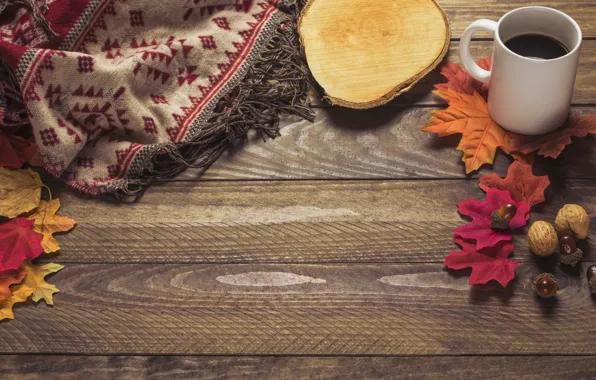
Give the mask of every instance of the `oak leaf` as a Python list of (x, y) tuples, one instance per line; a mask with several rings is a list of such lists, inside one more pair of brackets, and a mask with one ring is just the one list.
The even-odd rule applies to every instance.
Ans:
[(30, 169), (18, 170), (12, 170), (4, 168), (0, 168), (0, 216), (4, 216), (8, 218), (14, 218), (22, 214), (30, 211), (36, 208), (40, 204), (41, 188), (44, 186), (38, 174)]
[(584, 137), (590, 134), (596, 134), (596, 115), (586, 115), (582, 116), (571, 116), (564, 125), (558, 129), (548, 134), (539, 136), (528, 136), (516, 135), (511, 137), (511, 151), (523, 153), (525, 154), (537, 151), (538, 154), (546, 157), (557, 158), (567, 145), (572, 143), (571, 137)]
[(476, 250), (476, 244), (472, 241), (466, 240), (459, 237), (455, 237), (454, 242), (462, 247), (461, 251), (455, 251), (450, 253), (444, 260), (444, 265), (452, 269), (457, 270), (467, 268), (472, 268), (472, 272), (469, 280), (470, 285), (477, 284), (484, 284), (492, 280), (499, 282), (504, 288), (515, 276), (515, 270), (519, 265), (519, 263), (508, 258), (514, 247), (513, 243), (506, 241), (501, 241), (492, 247), (488, 247), (482, 250)]
[(34, 222), (20, 217), (1, 224), (0, 225), (0, 271), (18, 269), (23, 261), (30, 258), (34, 258), (40, 255), (43, 251), (41, 244), (43, 236), (33, 231), (32, 228)]
[[(495, 246), (502, 241), (509, 241), (512, 239), (510, 231), (526, 225), (527, 222), (525, 216), (530, 207), (524, 202), (518, 202), (513, 200), (510, 195), (509, 191), (493, 188), (489, 188), (486, 194), (486, 200), (483, 202), (473, 198), (462, 201), (458, 205), (458, 211), (463, 215), (471, 217), (472, 221), (455, 229), (453, 234), (467, 240), (475, 240), (477, 250)], [(495, 230), (491, 227), (492, 219), (492, 213), (500, 208), (503, 204), (512, 204), (516, 206), (517, 210), (516, 214), (510, 222), (510, 229), (506, 231), (501, 231)]]
[(466, 167), (466, 174), (477, 170), (484, 164), (492, 164), (498, 147), (502, 148), (505, 152), (509, 152), (509, 135), (489, 116), (487, 102), (476, 92), (471, 95), (458, 93), (450, 89), (444, 91), (434, 91), (449, 103), (448, 109), (431, 111), (431, 118), (422, 130), (426, 132), (437, 133), (440, 137), (455, 134), (463, 134), (457, 149), (463, 152), (463, 161)]
[(52, 263), (41, 266), (36, 266), (31, 263), (31, 261), (24, 261), (20, 269), (27, 273), (26, 274), (23, 284), (30, 287), (34, 290), (32, 298), (33, 302), (37, 302), (44, 298), (47, 305), (53, 305), (53, 294), (59, 292), (59, 290), (55, 285), (49, 284), (45, 281), (45, 276), (62, 270), (65, 266), (58, 264)]
[[(449, 89), (459, 93), (464, 93), (472, 95), (477, 91), (486, 101), (488, 94), (488, 85), (474, 78), (463, 69), (460, 65), (447, 62), (441, 68), (440, 73), (447, 79), (447, 83), (436, 84), (435, 88), (445, 91)], [(490, 70), (491, 64), (491, 57), (482, 59), (477, 63), (480, 67), (486, 70)]]
[(25, 275), (25, 272), (17, 270), (8, 270), (6, 271), (0, 272), (0, 300), (6, 299), (12, 295), (11, 291), (10, 286), (21, 283)]
[(13, 133), (6, 129), (0, 129), (0, 167), (7, 167), (17, 169), (21, 168), (25, 162), (27, 162), (37, 153), (37, 148), (31, 139), (26, 139)]
[(9, 319), (14, 319), (13, 307), (16, 303), (20, 303), (25, 302), (34, 291), (34, 289), (26, 285), (22, 284), (17, 286), (13, 289), (13, 293), (11, 297), (0, 301), (0, 320)]
[(41, 244), (45, 253), (50, 253), (58, 251), (60, 248), (58, 243), (53, 236), (54, 233), (59, 232), (66, 232), (74, 228), (76, 221), (70, 218), (63, 216), (57, 216), (56, 213), (61, 206), (60, 199), (54, 199), (49, 202), (41, 200), (39, 207), (30, 214), (26, 219), (34, 220), (33, 231), (34, 231), (43, 235), (43, 239)]
[[(524, 202), (531, 207), (545, 201), (544, 191), (550, 184), (549, 176), (535, 176), (532, 171), (532, 166), (523, 162), (515, 161), (509, 166), (506, 178), (501, 178), (495, 173), (484, 176), (480, 178), (480, 188), (486, 192), (490, 188), (496, 188), (502, 190), (508, 190), (513, 200), (520, 202)], [(529, 219), (529, 210), (525, 218)]]

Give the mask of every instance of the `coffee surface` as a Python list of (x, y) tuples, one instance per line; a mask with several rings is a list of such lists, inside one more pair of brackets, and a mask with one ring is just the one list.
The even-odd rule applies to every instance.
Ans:
[(505, 42), (505, 46), (516, 54), (529, 58), (549, 60), (558, 58), (568, 54), (569, 51), (565, 45), (553, 38), (548, 36), (537, 34), (526, 34), (522, 35), (516, 36)]

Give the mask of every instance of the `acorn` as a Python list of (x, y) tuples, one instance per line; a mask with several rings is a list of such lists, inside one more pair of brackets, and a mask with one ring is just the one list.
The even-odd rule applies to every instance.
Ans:
[(510, 222), (514, 217), (517, 211), (517, 207), (512, 204), (503, 204), (499, 209), (494, 211), (491, 215), (492, 220), (491, 225), (492, 229), (504, 231), (508, 230), (510, 226)]
[(577, 248), (575, 238), (571, 235), (563, 235), (559, 241), (559, 247), (561, 255), (560, 258), (561, 263), (575, 267), (581, 260), (583, 256), (583, 252), (581, 249)]
[(588, 285), (590, 290), (592, 294), (596, 294), (596, 265), (592, 265), (588, 267), (587, 271), (587, 275)]
[(533, 287), (537, 295), (543, 298), (550, 298), (556, 295), (558, 288), (558, 283), (554, 275), (549, 273), (542, 273), (536, 277), (533, 283)]

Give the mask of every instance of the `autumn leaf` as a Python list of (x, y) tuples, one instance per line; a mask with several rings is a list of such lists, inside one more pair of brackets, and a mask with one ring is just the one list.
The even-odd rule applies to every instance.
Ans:
[[(440, 73), (447, 79), (447, 83), (436, 84), (435, 88), (444, 91), (450, 89), (456, 92), (472, 95), (477, 91), (486, 101), (488, 93), (488, 84), (483, 83), (475, 79), (457, 64), (446, 62), (441, 68)], [(491, 57), (481, 59), (478, 63), (480, 67), (486, 70), (490, 70), (491, 62)]]
[(18, 269), (23, 261), (30, 258), (34, 258), (40, 255), (43, 251), (41, 244), (43, 236), (33, 231), (32, 228), (34, 222), (20, 217), (1, 224), (0, 225), (0, 272), (5, 270)]
[(527, 224), (525, 216), (530, 207), (526, 203), (514, 201), (507, 190), (501, 190), (494, 188), (489, 188), (486, 195), (486, 200), (483, 202), (473, 198), (462, 201), (458, 205), (458, 211), (463, 215), (470, 216), (472, 221), (455, 229), (454, 234), (464, 239), (476, 241), (476, 249), (481, 250), (488, 247), (492, 247), (503, 241), (510, 241), (512, 238), (509, 231), (495, 231), (491, 226), (493, 211), (498, 210), (502, 204), (512, 204), (517, 207), (517, 211), (510, 223), (510, 230), (514, 230)]
[(512, 152), (518, 152), (526, 154), (537, 151), (538, 154), (546, 157), (557, 158), (567, 145), (572, 143), (571, 137), (584, 137), (590, 134), (596, 134), (596, 115), (585, 115), (583, 116), (576, 116), (570, 117), (568, 121), (560, 128), (548, 134), (540, 136), (528, 136), (518, 135), (512, 136), (510, 148)]
[(41, 187), (44, 186), (38, 174), (30, 169), (18, 170), (12, 170), (4, 168), (0, 168), (0, 216), (4, 216), (8, 218), (14, 218), (24, 213), (35, 209), (40, 204)]
[(47, 305), (53, 305), (53, 294), (59, 292), (59, 290), (56, 286), (49, 284), (45, 281), (45, 276), (59, 271), (63, 269), (63, 265), (53, 263), (40, 266), (32, 265), (31, 261), (24, 261), (21, 268), (26, 274), (23, 284), (30, 287), (34, 290), (32, 298), (33, 302), (37, 302), (44, 298)]
[(56, 213), (61, 205), (59, 199), (55, 199), (49, 202), (47, 202), (42, 200), (37, 210), (33, 211), (27, 218), (27, 219), (36, 221), (32, 230), (43, 235), (43, 239), (41, 244), (45, 253), (50, 253), (58, 251), (60, 248), (58, 243), (53, 236), (54, 233), (59, 232), (66, 232), (74, 228), (76, 221), (70, 218), (63, 216), (57, 216)]
[(4, 300), (0, 301), (0, 320), (9, 319), (14, 319), (13, 308), (14, 304), (25, 302), (34, 291), (34, 289), (26, 285), (21, 284), (14, 288), (12, 296)]
[(0, 167), (7, 167), (17, 169), (21, 168), (25, 162), (29, 161), (36, 153), (37, 150), (35, 145), (31, 139), (26, 139), (16, 135), (5, 129), (0, 129), (0, 153)]
[[(480, 188), (486, 192), (490, 188), (496, 188), (502, 190), (508, 190), (513, 200), (526, 203), (531, 207), (545, 201), (544, 191), (550, 184), (549, 176), (535, 176), (532, 171), (532, 166), (515, 160), (508, 168), (508, 172), (506, 177), (502, 179), (495, 173), (484, 176), (480, 178)], [(529, 219), (529, 210), (525, 219)]]
[(507, 258), (514, 249), (514, 245), (508, 241), (501, 241), (494, 246), (486, 248), (482, 250), (476, 250), (476, 244), (472, 241), (466, 240), (459, 237), (455, 237), (454, 242), (462, 247), (461, 251), (455, 251), (450, 253), (444, 260), (444, 265), (451, 269), (458, 270), (466, 268), (472, 268), (472, 272), (469, 281), (470, 285), (477, 284), (484, 284), (492, 280), (499, 282), (504, 288), (515, 276), (515, 269), (519, 266), (518, 262)]
[(25, 275), (25, 272), (18, 270), (9, 270), (0, 272), (0, 300), (3, 300), (11, 296), (12, 294), (10, 287), (12, 285), (21, 283)]
[(509, 139), (508, 133), (495, 123), (489, 115), (486, 101), (476, 92), (471, 95), (458, 93), (449, 89), (435, 92), (449, 103), (449, 108), (442, 110), (431, 110), (431, 118), (422, 130), (426, 132), (437, 133), (440, 137), (455, 134), (463, 134), (457, 149), (463, 152), (463, 161), (466, 167), (466, 174), (477, 170), (484, 164), (493, 164), (497, 148), (501, 148), (508, 153)]

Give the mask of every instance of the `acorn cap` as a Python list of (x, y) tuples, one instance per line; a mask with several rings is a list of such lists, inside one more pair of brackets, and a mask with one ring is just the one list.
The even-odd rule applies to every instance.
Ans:
[(510, 227), (510, 223), (505, 220), (498, 212), (498, 210), (495, 210), (491, 215), (491, 228), (496, 230), (500, 230), (504, 231), (509, 229)]
[(565, 255), (561, 254), (560, 257), (560, 262), (567, 265), (574, 267), (580, 262), (583, 256), (583, 252), (581, 249), (577, 248), (576, 252), (570, 255)]

